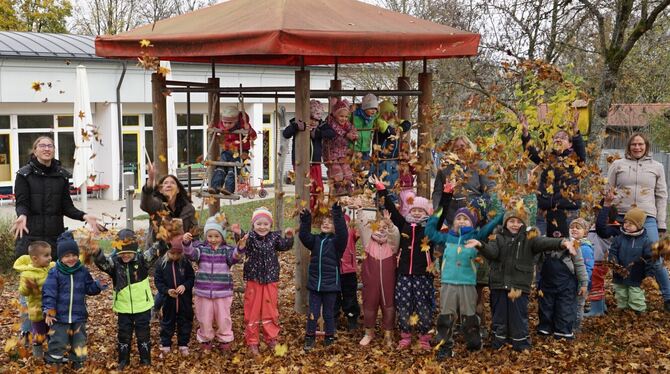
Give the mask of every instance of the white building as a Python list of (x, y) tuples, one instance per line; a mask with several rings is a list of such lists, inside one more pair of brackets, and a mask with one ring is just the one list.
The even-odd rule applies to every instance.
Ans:
[[(13, 32), (0, 32), (0, 193), (12, 193), (15, 172), (28, 161), (33, 141), (40, 135), (53, 136), (56, 146), (56, 156), (68, 170), (72, 170), (74, 149), (73, 120), (76, 67), (81, 64), (87, 67), (93, 121), (100, 129), (103, 144), (96, 146), (95, 169), (97, 184), (106, 184), (112, 186), (102, 194), (104, 199), (121, 199), (121, 171), (117, 107), (121, 107), (123, 154), (123, 170), (136, 172), (136, 186), (141, 187), (146, 179), (144, 149), (152, 150), (152, 131), (151, 72), (136, 66), (134, 61), (127, 61), (127, 70), (122, 80), (123, 61), (103, 59), (95, 56), (94, 37), (74, 35)], [(274, 117), (275, 105), (273, 98), (256, 99), (245, 96), (245, 108), (258, 135), (253, 152), (252, 171), (256, 182), (261, 175), (267, 183), (274, 183), (274, 165), (277, 155)], [(216, 65), (216, 74), (224, 87), (249, 86), (294, 86), (294, 67), (231, 65)], [(191, 163), (207, 153), (205, 130), (207, 122), (207, 94), (191, 94)], [(182, 166), (188, 163), (186, 155), (186, 94), (173, 92), (177, 116), (178, 164)], [(211, 76), (211, 65), (205, 64), (172, 63), (172, 80), (204, 82)], [(310, 68), (312, 89), (327, 89), (332, 78), (332, 68)], [(286, 108), (288, 118), (292, 117), (294, 110), (293, 99), (279, 99), (279, 105)], [(221, 98), (221, 105), (238, 103), (236, 98)], [(34, 82), (42, 83), (37, 91), (33, 87)], [(117, 102), (117, 85), (119, 88), (120, 100)]]

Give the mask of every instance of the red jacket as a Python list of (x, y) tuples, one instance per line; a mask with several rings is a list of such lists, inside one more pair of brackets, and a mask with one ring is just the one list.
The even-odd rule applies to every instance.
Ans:
[[(223, 139), (220, 143), (222, 150), (239, 151), (240, 138), (240, 134), (234, 133), (232, 131), (241, 130), (247, 130), (248, 134), (246, 135), (242, 134), (242, 151), (248, 152), (251, 148), (255, 139), (257, 138), (257, 134), (252, 127), (250, 123), (248, 114), (244, 112), (240, 112), (239, 118), (235, 126), (231, 129), (225, 130), (223, 126), (223, 121), (220, 121), (216, 126), (223, 131)], [(244, 121), (242, 116), (244, 113)]]
[[(340, 269), (340, 274), (357, 273), (356, 243), (359, 238), (358, 234), (354, 228), (350, 227), (348, 229), (348, 239), (346, 248), (341, 260)], [(347, 215), (344, 216), (347, 217), (347, 224), (349, 220)]]

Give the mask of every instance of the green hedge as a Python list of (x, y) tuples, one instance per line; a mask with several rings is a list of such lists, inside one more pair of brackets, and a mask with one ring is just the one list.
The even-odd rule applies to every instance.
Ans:
[(0, 273), (8, 273), (12, 268), (14, 260), (14, 255), (15, 241), (10, 229), (15, 219), (14, 217), (6, 216), (0, 218)]

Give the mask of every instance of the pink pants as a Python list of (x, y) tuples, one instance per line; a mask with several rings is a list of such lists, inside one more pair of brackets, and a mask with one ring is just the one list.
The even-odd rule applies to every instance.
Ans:
[(263, 330), (266, 343), (277, 338), (280, 333), (278, 303), (278, 290), (277, 283), (262, 284), (252, 281), (247, 281), (245, 289), (244, 302), (245, 339), (247, 345), (258, 345), (261, 325)]
[[(199, 323), (199, 328), (197, 331), (197, 340), (202, 343), (211, 341), (216, 337), (217, 340), (224, 343), (228, 343), (234, 341), (234, 336), (232, 328), (232, 320), (230, 314), (231, 305), (233, 300), (233, 296), (220, 298), (208, 298), (195, 295), (195, 302), (196, 316)], [(217, 328), (215, 332), (212, 322), (216, 322)]]

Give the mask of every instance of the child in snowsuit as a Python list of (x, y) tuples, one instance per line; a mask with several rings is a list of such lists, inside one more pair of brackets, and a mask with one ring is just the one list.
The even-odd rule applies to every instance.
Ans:
[(31, 322), (31, 336), (33, 357), (37, 360), (43, 360), (43, 344), (46, 340), (48, 331), (48, 327), (44, 320), (44, 316), (42, 312), (42, 288), (48, 274), (49, 270), (55, 266), (55, 262), (51, 262), (51, 247), (47, 242), (41, 241), (34, 241), (29, 246), (27, 255), (20, 256), (14, 263), (13, 268), (20, 273), (19, 286), (19, 294), (26, 297), (28, 312), (28, 317)]
[[(614, 289), (618, 309), (631, 309), (638, 313), (646, 312), (646, 303), (644, 291), (640, 287), (641, 283), (645, 276), (646, 266), (651, 264), (651, 242), (644, 228), (646, 213), (637, 207), (628, 211), (624, 217), (624, 222), (620, 234), (615, 237), (609, 250), (609, 260), (623, 267), (618, 271), (614, 271), (613, 277)], [(606, 214), (605, 206), (600, 214)]]
[[(379, 103), (379, 117), (376, 123), (373, 139), (373, 148), (375, 151), (370, 169), (372, 173), (381, 178), (390, 189), (394, 189), (400, 175), (398, 167), (402, 133), (409, 131), (411, 124), (409, 121), (401, 120), (396, 117), (396, 112), (395, 105), (390, 101), (386, 100)], [(398, 198), (396, 193), (389, 194), (395, 202)], [(381, 174), (386, 174), (383, 178)]]
[(580, 228), (586, 226), (586, 222), (581, 222), (577, 220), (572, 221), (570, 232), (575, 235), (570, 238), (571, 242), (577, 241), (580, 245), (574, 256), (564, 249), (549, 251), (542, 253), (538, 262), (539, 276), (538, 288), (542, 295), (538, 298), (539, 310), (539, 323), (537, 327), (538, 334), (542, 336), (553, 335), (555, 339), (574, 339), (574, 329), (577, 318), (578, 298), (586, 295), (588, 283), (588, 277), (581, 250), (581, 242), (586, 230)]
[(160, 334), (161, 346), (161, 358), (171, 351), (172, 338), (176, 331), (178, 348), (183, 357), (189, 354), (188, 346), (192, 329), (193, 319), (192, 291), (194, 284), (195, 277), (193, 268), (190, 262), (183, 254), (182, 234), (172, 240), (171, 248), (156, 265), (154, 275), (154, 282), (159, 294), (163, 295), (161, 326)]
[(466, 247), (475, 247), (485, 257), (490, 261), (490, 281), (493, 337), (491, 345), (494, 349), (498, 349), (511, 342), (514, 351), (522, 351), (532, 348), (528, 328), (528, 297), (533, 279), (534, 255), (544, 251), (560, 250), (565, 248), (574, 253), (571, 241), (559, 238), (552, 238), (540, 237), (537, 229), (526, 230), (526, 223), (530, 217), (528, 211), (523, 207), (507, 211), (504, 216), (502, 229), (499, 229), (495, 237), (485, 244), (473, 239), (467, 242)]
[[(594, 245), (594, 267), (591, 280), (591, 286), (588, 299), (590, 303), (590, 310), (583, 315), (586, 317), (599, 316), (604, 315), (607, 309), (605, 301), (605, 278), (609, 270), (607, 263), (609, 249), (611, 245), (613, 236), (617, 236), (621, 231), (621, 226), (616, 218), (618, 214), (616, 207), (605, 201), (603, 208), (598, 213), (596, 217), (596, 223), (589, 233), (588, 238)], [(603, 209), (606, 212), (602, 213)]]
[(476, 229), (477, 221), (477, 215), (468, 208), (461, 208), (456, 211), (452, 227), (446, 233), (441, 231), (442, 226), (447, 217), (451, 200), (453, 196), (454, 185), (446, 181), (440, 202), (441, 210), (439, 218), (435, 215), (430, 217), (426, 226), (426, 236), (435, 244), (439, 244), (444, 248), (441, 262), (436, 260), (441, 277), (440, 304), (440, 313), (437, 323), (438, 338), (443, 342), (437, 354), (438, 360), (453, 356), (453, 333), (456, 322), (460, 315), (464, 336), (468, 350), (479, 350), (481, 346), (480, 325), (480, 317), (476, 314), (477, 296), (476, 284), (479, 265), (477, 261), (478, 254), (475, 249), (465, 247), (465, 243), (472, 238), (484, 242), (494, 229), (502, 220), (503, 216), (502, 211), (493, 219), (480, 229)]
[(366, 346), (375, 338), (375, 329), (378, 311), (380, 308), (382, 313), (382, 321), (381, 326), (384, 333), (384, 341), (389, 348), (393, 347), (393, 331), (395, 323), (395, 314), (394, 295), (396, 279), (396, 255), (399, 249), (400, 235), (397, 227), (393, 225), (387, 212), (385, 219), (378, 222), (370, 222), (364, 223), (360, 211), (357, 215), (356, 226), (361, 237), (365, 255), (362, 266), (361, 275), (363, 286), (363, 305), (365, 334), (359, 345)]
[(336, 134), (333, 138), (323, 140), (323, 159), (328, 169), (327, 172), (329, 181), (332, 180), (334, 184), (335, 194), (342, 194), (351, 190), (351, 184), (353, 180), (353, 176), (350, 164), (349, 149), (349, 142), (356, 141), (360, 135), (349, 120), (349, 111), (348, 106), (343, 100), (337, 100), (333, 106), (331, 112), (326, 121)]
[[(351, 121), (360, 136), (356, 139), (353, 139), (352, 147), (355, 154), (357, 153), (361, 153), (363, 161), (368, 161), (370, 158), (370, 154), (373, 131), (378, 126), (378, 122), (381, 122), (379, 112), (379, 102), (377, 97), (373, 93), (368, 93), (362, 98), (360, 107), (354, 110), (351, 116)], [(365, 170), (369, 168), (364, 165)]]
[(570, 235), (571, 239), (580, 241), (580, 249), (586, 270), (587, 284), (587, 291), (578, 297), (576, 318), (573, 331), (580, 332), (587, 296), (592, 284), (591, 280), (594, 266), (594, 248), (592, 242), (587, 237), (588, 231), (590, 226), (588, 222), (582, 218), (574, 219), (570, 224)]
[[(198, 271), (195, 276), (194, 286), (196, 315), (200, 326), (197, 332), (196, 336), (204, 352), (212, 349), (212, 341), (216, 338), (222, 351), (229, 351), (234, 338), (230, 310), (233, 299), (233, 279), (230, 267), (239, 262), (240, 254), (244, 249), (244, 244), (242, 240), (237, 248), (226, 245), (224, 230), (217, 221), (217, 216), (209, 218), (204, 227), (205, 241), (193, 246), (191, 233), (185, 233), (183, 237), (184, 253), (189, 259), (198, 264)], [(215, 323), (217, 327), (215, 331), (213, 326)]]
[[(358, 266), (356, 246), (359, 236), (354, 228), (348, 227), (348, 236), (347, 245), (340, 263), (340, 271), (341, 291), (338, 295), (335, 304), (335, 320), (338, 321), (341, 310), (347, 318), (347, 330), (352, 331), (358, 328), (358, 321), (360, 314), (360, 307), (357, 294), (358, 288), (357, 270)], [(345, 220), (348, 226), (350, 222), (350, 217), (345, 214)]]
[(118, 369), (121, 370), (130, 364), (130, 347), (133, 333), (135, 334), (141, 365), (151, 366), (151, 351), (150, 328), (151, 310), (154, 304), (149, 278), (149, 274), (154, 263), (167, 247), (163, 241), (156, 241), (143, 252), (139, 251), (138, 243), (135, 233), (127, 228), (118, 232), (113, 244), (117, 252), (107, 256), (100, 249), (94, 256), (94, 262), (100, 270), (106, 273), (111, 277), (114, 290), (113, 311), (117, 313), (118, 319)]
[(317, 235), (311, 233), (312, 218), (309, 210), (303, 209), (300, 214), (300, 225), (299, 238), (302, 243), (311, 253), (308, 274), (309, 306), (304, 347), (304, 351), (309, 351), (315, 347), (317, 322), (323, 311), (324, 328), (325, 332), (324, 346), (328, 346), (334, 343), (335, 337), (335, 302), (337, 295), (341, 290), (341, 285), (339, 279), (339, 265), (347, 244), (348, 233), (341, 206), (335, 203), (332, 208), (332, 217), (323, 217), (320, 227), (321, 233)]
[(285, 238), (281, 237), (281, 231), (271, 231), (273, 221), (271, 212), (267, 208), (261, 207), (254, 210), (251, 221), (253, 230), (248, 234), (248, 239), (246, 243), (246, 258), (243, 275), (246, 282), (244, 301), (245, 338), (249, 351), (254, 355), (258, 355), (259, 331), (262, 325), (265, 342), (270, 349), (275, 347), (280, 330), (278, 304), (278, 286), (280, 267), (277, 252), (290, 250), (293, 246), (293, 231), (289, 227), (285, 231)]
[(434, 304), (433, 267), (433, 248), (424, 232), (426, 223), (432, 212), (432, 207), (429, 201), (422, 197), (415, 197), (409, 213), (405, 218), (400, 214), (393, 202), (387, 198), (388, 192), (379, 178), (372, 176), (378, 197), (383, 199), (385, 209), (390, 212), (391, 220), (401, 233), (400, 250), (397, 260), (397, 278), (395, 290), (395, 303), (401, 337), (397, 349), (407, 349), (411, 343), (413, 330), (418, 332), (420, 345), (423, 350), (431, 350), (430, 337), (428, 333), (432, 326)]
[[(59, 365), (68, 361), (72, 362), (73, 369), (80, 369), (87, 357), (87, 339), (86, 324), (88, 316), (86, 305), (86, 295), (98, 295), (106, 286), (98, 280), (94, 280), (89, 271), (79, 260), (79, 248), (70, 231), (62, 233), (57, 242), (57, 252), (58, 260), (55, 266), (50, 269), (42, 288), (42, 309), (46, 325), (50, 327), (50, 334), (47, 353), (45, 357), (46, 363)], [(65, 352), (69, 350), (69, 357), (65, 358)]]

